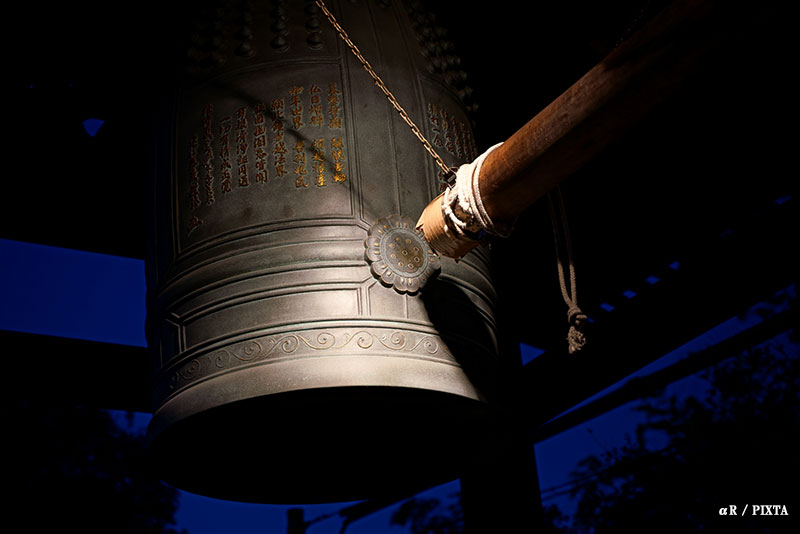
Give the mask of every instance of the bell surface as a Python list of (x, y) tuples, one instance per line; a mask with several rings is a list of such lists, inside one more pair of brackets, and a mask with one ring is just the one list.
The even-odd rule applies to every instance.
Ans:
[[(184, 58), (155, 134), (148, 263), (148, 341), (152, 355), (154, 416), (149, 429), (150, 453), (158, 475), (178, 488), (208, 496), (247, 502), (296, 503), (343, 501), (409, 493), (456, 478), (487, 438), (497, 345), (489, 254), (482, 245), (456, 263), (420, 248), (402, 221), (415, 220), (440, 189), (437, 166), (314, 2), (205, 2), (186, 7), (181, 49)], [(327, 5), (384, 82), (450, 167), (475, 159), (477, 152), (463, 95), (464, 78), (442, 33), (417, 1), (327, 1)], [(391, 239), (381, 241), (377, 222), (387, 225)]]

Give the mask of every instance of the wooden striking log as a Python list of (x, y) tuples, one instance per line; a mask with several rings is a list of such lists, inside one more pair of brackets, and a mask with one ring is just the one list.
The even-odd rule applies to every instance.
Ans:
[[(665, 8), (508, 139), (485, 158), (479, 177), (479, 192), (486, 212), (495, 223), (511, 226), (523, 211), (586, 163), (684, 85), (687, 79), (705, 65), (717, 50), (742, 30), (740, 23), (747, 14), (740, 13), (731, 3), (708, 0), (676, 0)], [(443, 245), (445, 239), (453, 236), (439, 225), (447, 224), (436, 212), (441, 210), (442, 200), (440, 195), (427, 206), (418, 224), (433, 248), (445, 255), (459, 257), (478, 243), (461, 237), (456, 243)]]

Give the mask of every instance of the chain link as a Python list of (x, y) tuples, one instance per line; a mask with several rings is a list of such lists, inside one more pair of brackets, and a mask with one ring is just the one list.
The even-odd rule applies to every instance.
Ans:
[(337, 32), (363, 66), (367, 73), (371, 76), (378, 87), (384, 94), (397, 112), (423, 145), (425, 149), (433, 158), (442, 171), (445, 182), (455, 173), (444, 161), (431, 144), (424, 136), (421, 131), (416, 125), (385, 84), (349, 37), (345, 30), (341, 27), (336, 19), (328, 9), (322, 0), (315, 0), (316, 5), (321, 9)]

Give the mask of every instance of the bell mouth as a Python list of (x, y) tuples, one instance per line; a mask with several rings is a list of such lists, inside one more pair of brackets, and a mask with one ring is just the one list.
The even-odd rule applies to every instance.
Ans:
[(458, 478), (465, 466), (485, 444), (490, 419), (487, 405), (483, 402), (458, 395), (413, 388), (361, 386), (357, 387), (315, 388), (252, 398), (208, 409), (167, 426), (160, 424), (158, 412), (151, 425), (149, 454), (155, 474), (170, 484), (190, 492), (215, 498), (244, 502), (284, 504), (338, 502), (411, 495), (426, 488)]

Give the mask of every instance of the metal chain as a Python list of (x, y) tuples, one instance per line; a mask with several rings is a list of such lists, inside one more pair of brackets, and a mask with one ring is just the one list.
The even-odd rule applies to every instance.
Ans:
[(410, 128), (415, 135), (423, 145), (425, 149), (433, 158), (442, 171), (445, 179), (454, 174), (454, 172), (444, 161), (431, 144), (425, 137), (385, 84), (349, 37), (345, 30), (341, 27), (333, 15), (327, 8), (322, 0), (315, 0), (316, 5), (321, 9), (337, 32), (341, 38), (347, 45), (359, 61), (378, 87), (385, 95), (391, 104)]

